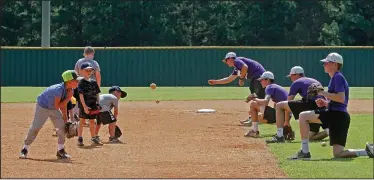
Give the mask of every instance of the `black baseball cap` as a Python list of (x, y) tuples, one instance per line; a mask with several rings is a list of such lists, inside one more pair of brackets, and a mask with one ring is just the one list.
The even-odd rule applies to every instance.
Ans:
[(90, 64), (92, 63), (85, 62), (87, 63), (82, 63), (81, 66), (81, 70), (88, 69), (94, 69), (92, 65)]
[(121, 98), (125, 98), (127, 95), (127, 93), (126, 92), (121, 90), (119, 86), (113, 86), (109, 89), (109, 93), (111, 93), (115, 91), (120, 91), (121, 93)]

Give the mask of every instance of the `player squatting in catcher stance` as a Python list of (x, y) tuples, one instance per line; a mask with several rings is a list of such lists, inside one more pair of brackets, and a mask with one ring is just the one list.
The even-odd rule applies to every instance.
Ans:
[(62, 73), (63, 83), (53, 85), (44, 90), (37, 98), (36, 108), (35, 110), (34, 119), (31, 124), (31, 126), (26, 137), (24, 141), (24, 145), (21, 151), (20, 158), (26, 158), (27, 156), (29, 147), (36, 138), (39, 132), (44, 125), (48, 118), (51, 120), (55, 128), (57, 128), (58, 140), (57, 157), (63, 159), (71, 157), (66, 153), (64, 146), (65, 140), (65, 130), (64, 128), (67, 121), (67, 104), (70, 100), (73, 95), (73, 88), (76, 88), (78, 83), (77, 78), (78, 77), (75, 71), (69, 70)]
[[(100, 89), (96, 81), (90, 78), (93, 72), (93, 66), (89, 63), (83, 63), (80, 68), (81, 69), (80, 74), (84, 78), (79, 81), (78, 85), (79, 101), (78, 100), (80, 124), (86, 124), (85, 123), (87, 118), (89, 121), (89, 127), (91, 136), (91, 140), (94, 145), (103, 145), (96, 136), (95, 131), (95, 121), (97, 117), (97, 114), (91, 114), (90, 111), (99, 110), (100, 108), (99, 103), (99, 99)], [(78, 146), (84, 146), (82, 134), (83, 134), (83, 126), (81, 125), (78, 129)]]
[[(366, 143), (366, 149), (352, 149), (344, 150), (346, 143), (350, 121), (350, 116), (347, 110), (347, 107), (349, 99), (349, 86), (344, 76), (340, 71), (343, 65), (343, 59), (341, 55), (337, 53), (331, 53), (324, 59), (322, 59), (324, 70), (331, 78), (328, 87), (328, 92), (324, 91), (322, 85), (318, 84), (313, 84), (309, 89), (309, 95), (317, 97), (315, 101), (319, 109), (313, 110), (302, 111), (299, 116), (299, 123), (301, 139), (301, 150), (294, 156), (288, 158), (292, 160), (303, 159), (310, 159), (311, 155), (309, 149), (309, 122), (318, 118), (325, 126), (329, 128), (330, 146), (333, 146), (333, 156), (336, 158), (346, 158), (362, 156), (368, 156), (372, 159), (374, 157), (373, 152), (373, 144)], [(319, 97), (315, 95), (323, 96), (324, 98)]]
[[(280, 102), (276, 104), (276, 116), (277, 132), (275, 136), (270, 139), (266, 140), (267, 143), (281, 143), (285, 142), (286, 138), (284, 136), (284, 126), (289, 126), (290, 128), (289, 118), (285, 119), (285, 112), (292, 112), (293, 115), (296, 121), (299, 119), (299, 115), (302, 111), (319, 109), (315, 101), (317, 97), (308, 98), (307, 92), (310, 85), (314, 83), (320, 84), (320, 82), (312, 78), (306, 77), (303, 68), (299, 66), (294, 66), (290, 71), (289, 75), (288, 75), (293, 83), (291, 84), (289, 93), (288, 94), (288, 100)], [(324, 132), (319, 132), (321, 122), (317, 119), (310, 122), (311, 139), (316, 140), (320, 140), (328, 136), (328, 128), (323, 126)], [(298, 93), (302, 98), (301, 100), (293, 100)]]
[[(250, 104), (250, 108), (252, 123), (252, 128), (249, 132), (244, 135), (247, 137), (251, 137), (258, 138), (259, 134), (258, 124), (260, 120), (263, 124), (264, 123), (272, 124), (276, 122), (275, 118), (276, 114), (275, 109), (269, 106), (268, 105), (271, 99), (275, 103), (287, 100), (287, 90), (282, 87), (274, 83), (275, 79), (273, 73), (269, 71), (265, 71), (261, 76), (258, 80), (259, 80), (261, 84), (265, 89), (265, 93), (266, 95), (264, 99), (254, 98)], [(291, 118), (290, 112), (285, 115), (287, 119)], [(261, 119), (258, 114), (261, 112), (263, 114)], [(288, 133), (293, 133), (291, 129)], [(294, 137), (289, 137), (292, 138)]]
[[(250, 79), (249, 86), (250, 94), (247, 98), (246, 102), (251, 101), (255, 96), (261, 99), (265, 98), (265, 88), (263, 88), (258, 80), (257, 80), (265, 71), (264, 67), (258, 62), (254, 60), (247, 58), (243, 57), (239, 57), (233, 52), (229, 52), (222, 61), (230, 67), (235, 67), (231, 75), (227, 77), (217, 80), (208, 80), (209, 85), (223, 84), (227, 84), (235, 80), (239, 75), (239, 85), (243, 87), (245, 79)], [(251, 123), (251, 117), (250, 117), (240, 123)], [(250, 116), (250, 111), (249, 114)]]
[[(112, 86), (109, 90), (109, 94), (101, 94), (100, 97), (100, 104), (101, 108), (100, 112), (97, 116), (97, 123), (95, 133), (98, 140), (100, 136), (98, 136), (101, 125), (101, 124), (105, 125), (109, 124), (109, 135), (110, 133), (109, 142), (113, 143), (118, 142), (120, 142), (117, 135), (115, 134), (117, 118), (119, 113), (119, 100), (120, 98), (124, 98), (128, 95), (125, 91), (121, 90), (119, 86)], [(111, 109), (114, 109), (114, 114), (112, 113)]]

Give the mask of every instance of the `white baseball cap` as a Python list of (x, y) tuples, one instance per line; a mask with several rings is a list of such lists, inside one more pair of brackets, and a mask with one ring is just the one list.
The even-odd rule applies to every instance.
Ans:
[(304, 74), (304, 71), (302, 67), (300, 66), (293, 66), (295, 67), (291, 68), (289, 75), (286, 76), (289, 77), (294, 74)]
[(230, 52), (226, 54), (225, 59), (230, 58), (236, 58), (237, 57), (235, 53), (234, 52)]
[(328, 55), (325, 59), (319, 60), (322, 62), (334, 62), (339, 64), (343, 64), (343, 59), (341, 55), (335, 52), (333, 52), (329, 54)]
[(266, 79), (270, 79), (274, 80), (274, 76), (272, 72), (268, 71), (266, 71), (260, 76), (261, 77), (257, 79), (259, 80)]

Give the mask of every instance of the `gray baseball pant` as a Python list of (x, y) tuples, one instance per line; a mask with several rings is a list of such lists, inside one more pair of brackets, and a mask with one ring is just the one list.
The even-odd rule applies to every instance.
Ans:
[(50, 118), (55, 128), (58, 128), (57, 132), (58, 138), (58, 144), (64, 144), (65, 140), (65, 129), (64, 131), (65, 124), (63, 119), (60, 110), (53, 109), (47, 109), (43, 108), (38, 105), (36, 105), (34, 119), (31, 125), (26, 138), (24, 142), (25, 145), (30, 145), (36, 138), (39, 132), (44, 125), (48, 118)]

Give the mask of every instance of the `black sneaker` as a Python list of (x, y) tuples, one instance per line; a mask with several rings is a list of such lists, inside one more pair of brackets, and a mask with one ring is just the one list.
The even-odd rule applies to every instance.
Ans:
[(65, 149), (62, 149), (58, 151), (56, 155), (58, 159), (68, 159), (72, 157), (66, 153)]
[(374, 144), (366, 143), (366, 148), (365, 149), (369, 157), (370, 158), (374, 158), (374, 154), (373, 150), (374, 152), (373, 148)]
[(274, 136), (270, 139), (266, 140), (266, 143), (284, 143), (285, 142), (285, 138), (282, 136), (283, 137), (279, 137), (276, 135)]
[(81, 137), (79, 137), (78, 140), (78, 144), (76, 145), (80, 146), (84, 146), (83, 142), (83, 138)]
[(117, 143), (121, 141), (116, 137), (109, 137), (109, 142), (112, 143)]
[(92, 137), (91, 140), (92, 144), (95, 145), (103, 145), (103, 143), (99, 141), (96, 137)]
[(21, 150), (20, 157), (22, 159), (26, 159), (27, 158), (28, 150), (24, 148)]
[(310, 152), (306, 153), (303, 153), (301, 149), (298, 153), (297, 151), (297, 154), (286, 159), (291, 160), (309, 160), (311, 159), (311, 155)]

